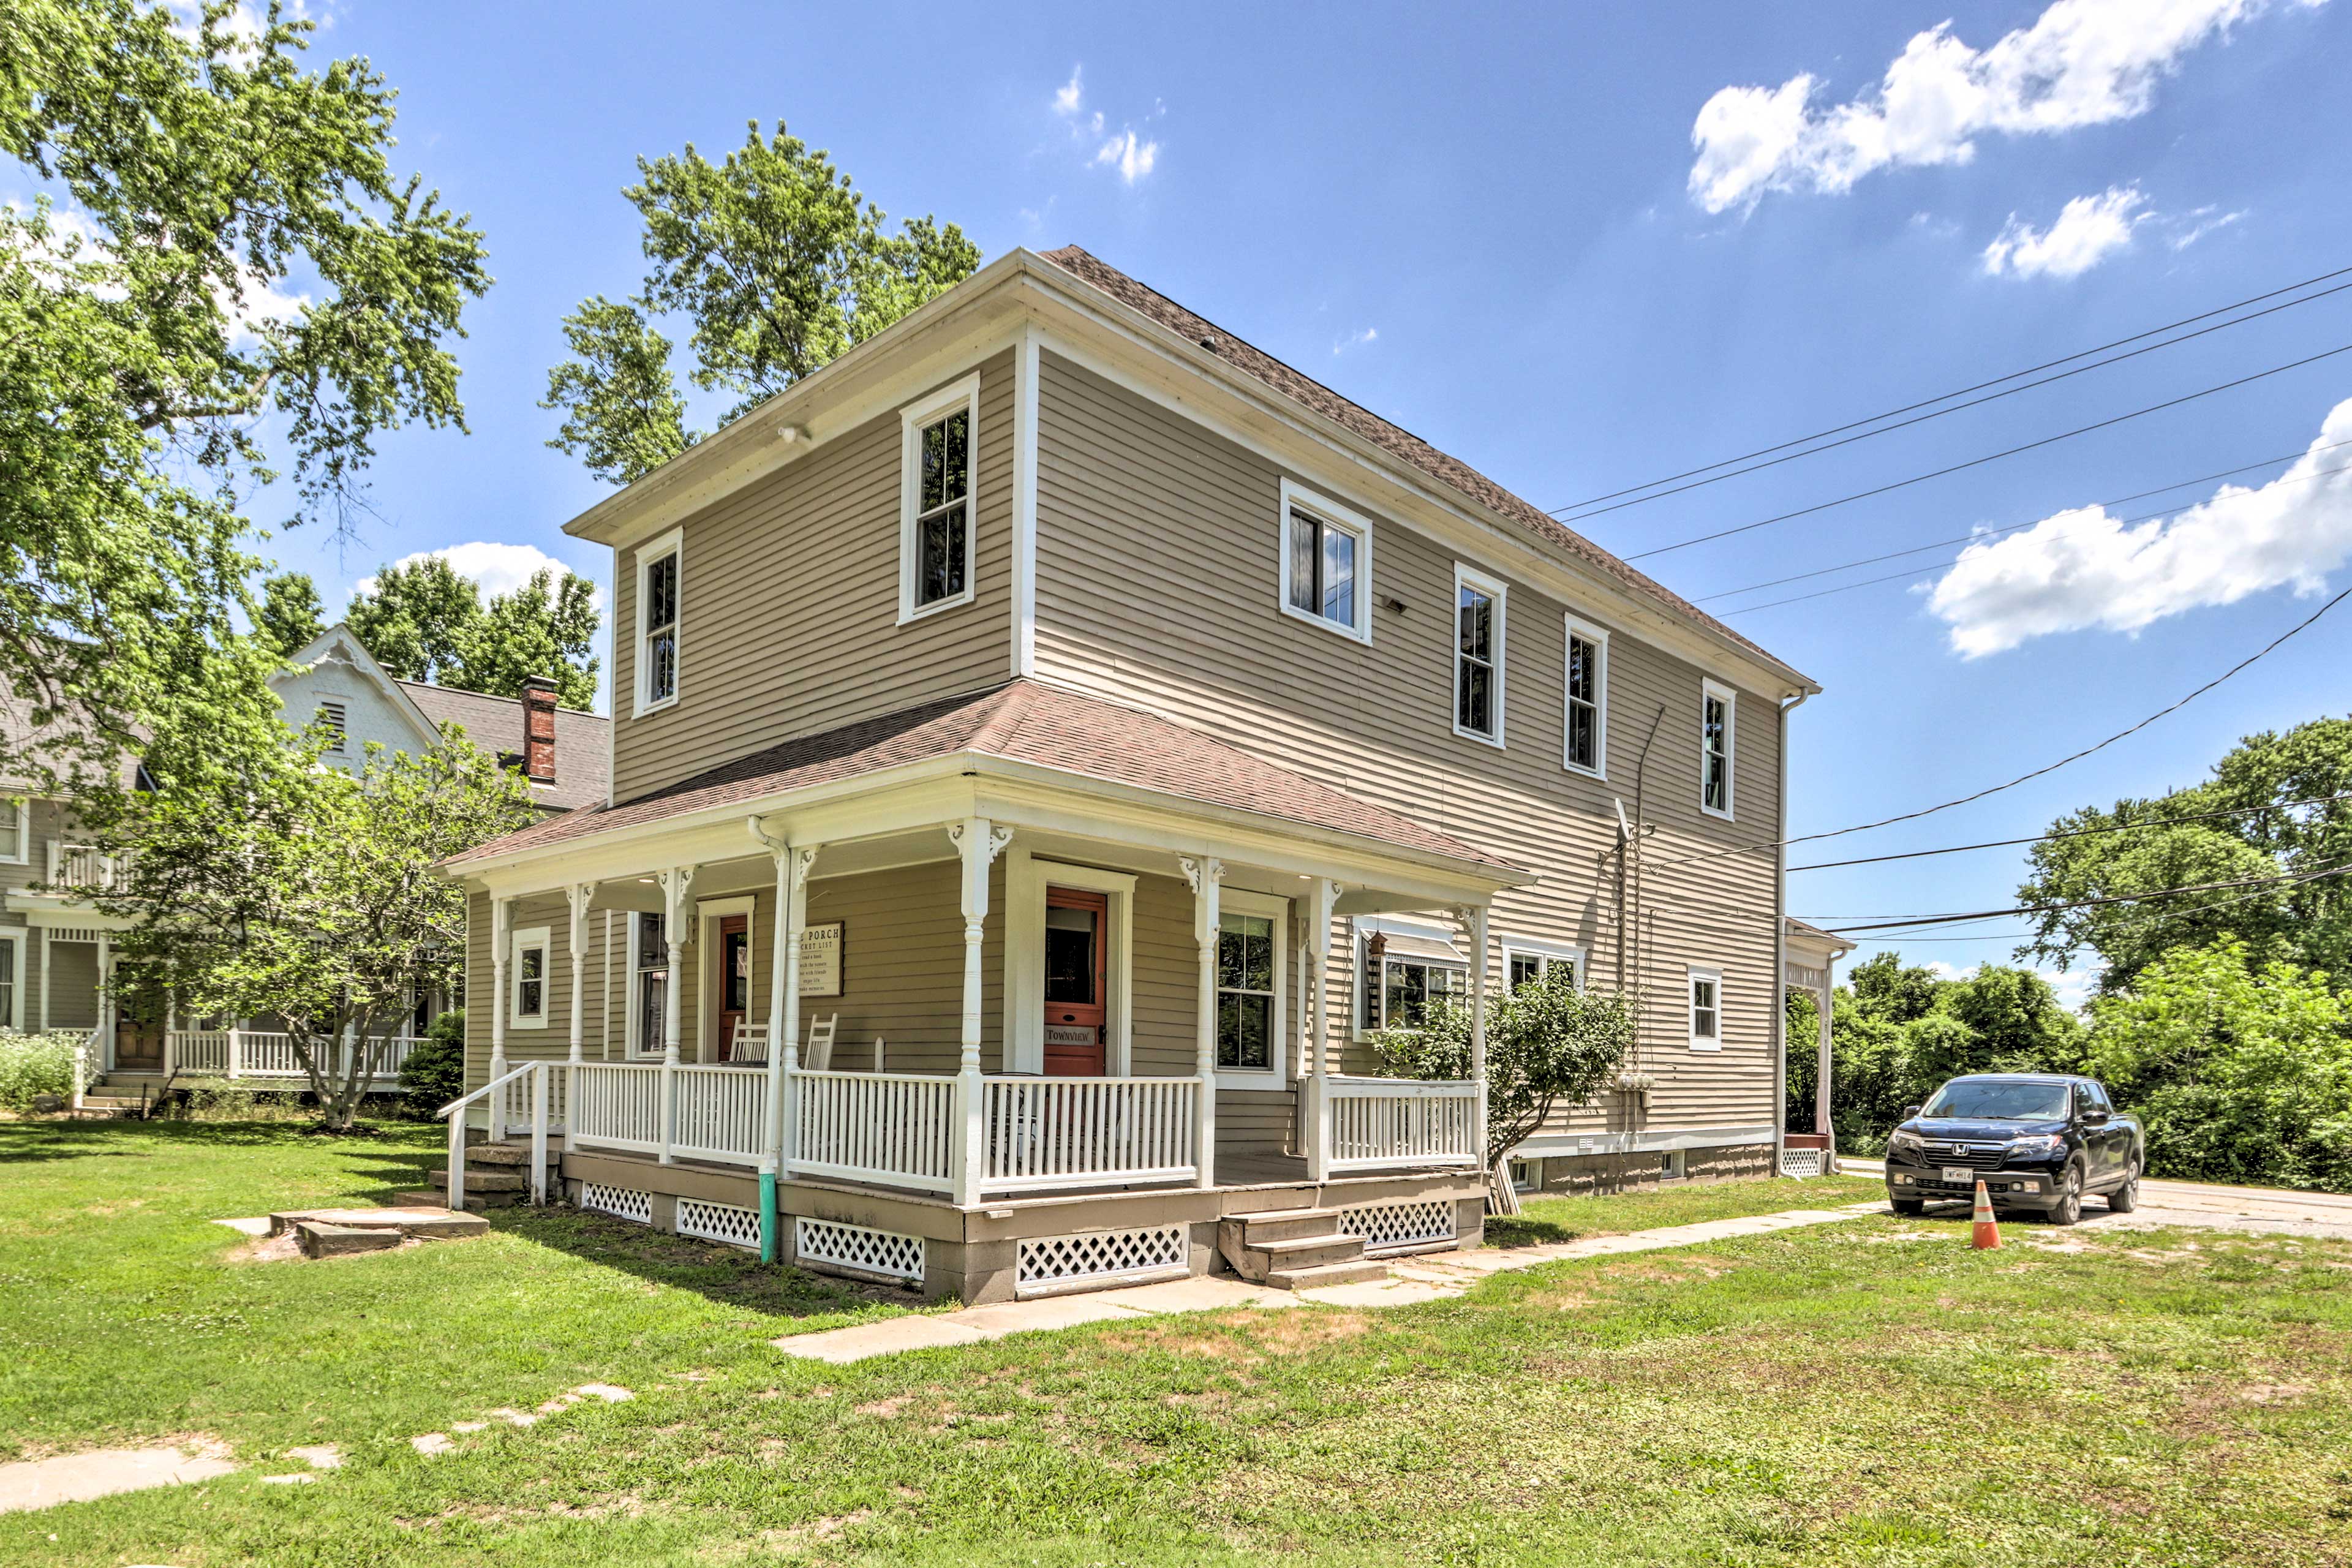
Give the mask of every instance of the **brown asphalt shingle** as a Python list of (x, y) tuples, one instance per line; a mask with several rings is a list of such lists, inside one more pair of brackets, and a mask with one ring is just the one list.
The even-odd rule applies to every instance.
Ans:
[(995, 688), (939, 700), (779, 744), (624, 804), (584, 809), (550, 819), (450, 858), (453, 867), (492, 855), (556, 844), (737, 803), (746, 803), (908, 763), (959, 754), (998, 757), (1350, 835), (1409, 850), (1511, 870), (1509, 863), (1393, 812), (1255, 757), (1211, 736), (1139, 710), (1023, 679)]
[[(610, 776), (610, 718), (559, 706), (556, 711), (555, 780), (530, 784), (533, 801), (544, 809), (565, 812), (601, 803), (608, 794)], [(396, 683), (434, 725), (459, 724), (471, 742), (490, 754), (523, 750), (523, 711), (521, 700), (397, 679)]]
[(1286, 397), (1379, 446), (1476, 503), (1521, 525), (1556, 552), (1610, 576), (1682, 617), (1696, 622), (1800, 679), (1805, 679), (1769, 652), (1481, 473), (1108, 265), (1076, 245), (1044, 253), (1045, 258), (1191, 342), (1206, 345), (1219, 357)]

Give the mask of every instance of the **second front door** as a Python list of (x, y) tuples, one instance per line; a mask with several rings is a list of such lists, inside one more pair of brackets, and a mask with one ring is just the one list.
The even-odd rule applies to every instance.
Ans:
[(1107, 1072), (1105, 955), (1109, 900), (1103, 893), (1048, 887), (1045, 940), (1044, 1071), (1055, 1076), (1104, 1076)]

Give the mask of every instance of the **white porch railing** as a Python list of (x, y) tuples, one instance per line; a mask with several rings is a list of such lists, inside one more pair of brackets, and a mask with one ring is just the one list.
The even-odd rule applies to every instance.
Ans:
[(1198, 1079), (1191, 1078), (1052, 1078), (984, 1079), (982, 1117), (986, 1152), (982, 1184), (983, 1195), (1033, 1189), (1112, 1185), (1141, 1181), (1189, 1181), (1196, 1172), (1192, 1145)]
[(758, 1167), (768, 1161), (768, 1096), (765, 1072), (723, 1066), (550, 1062), (556, 1083), (571, 1079), (569, 1097), (557, 1090), (555, 1118), (563, 1125), (568, 1146), (615, 1148), (655, 1154), (666, 1163), (677, 1156)]
[(791, 1172), (923, 1190), (951, 1192), (955, 1184), (954, 1141), (961, 1094), (959, 1079), (943, 1076), (800, 1071), (790, 1074), (795, 1111)]
[(116, 879), (117, 866), (113, 858), (104, 855), (94, 846), (53, 840), (48, 844), (46, 884), (51, 888), (68, 889), (101, 889), (112, 887)]
[(1431, 1081), (1335, 1076), (1322, 1079), (1323, 1114), (1310, 1120), (1328, 1172), (1338, 1173), (1398, 1166), (1476, 1167), (1481, 1160), (1484, 1123), (1482, 1086), (1475, 1080)]
[[(174, 1029), (166, 1033), (165, 1069), (228, 1077), (307, 1080), (291, 1037), (282, 1032), (237, 1029)], [(401, 1068), (417, 1041), (405, 1035), (369, 1037), (360, 1047), (365, 1053), (362, 1072), (373, 1083), (397, 1082)], [(350, 1042), (339, 1039), (326, 1048), (331, 1074), (339, 1079), (349, 1065)]]

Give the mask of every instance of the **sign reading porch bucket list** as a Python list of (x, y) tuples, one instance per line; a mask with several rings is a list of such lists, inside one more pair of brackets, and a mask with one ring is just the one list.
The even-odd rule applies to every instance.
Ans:
[(834, 997), (842, 994), (844, 922), (805, 927), (801, 935), (799, 953), (799, 992), (803, 997)]

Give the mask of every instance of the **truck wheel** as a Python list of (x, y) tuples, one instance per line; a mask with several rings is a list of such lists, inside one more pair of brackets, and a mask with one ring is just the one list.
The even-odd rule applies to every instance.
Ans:
[(1890, 1198), (1890, 1208), (1895, 1215), (1906, 1216), (1916, 1216), (1924, 1212), (1925, 1201), (1916, 1198)]
[(2107, 1207), (2111, 1213), (2126, 1214), (2134, 1212), (2138, 1205), (2137, 1184), (2139, 1179), (2139, 1171), (2136, 1162), (2128, 1166), (2124, 1181), (2107, 1195)]
[(2080, 1164), (2069, 1163), (2062, 1177), (2059, 1201), (2046, 1215), (2052, 1224), (2069, 1226), (2078, 1223), (2082, 1214), (2083, 1173)]

